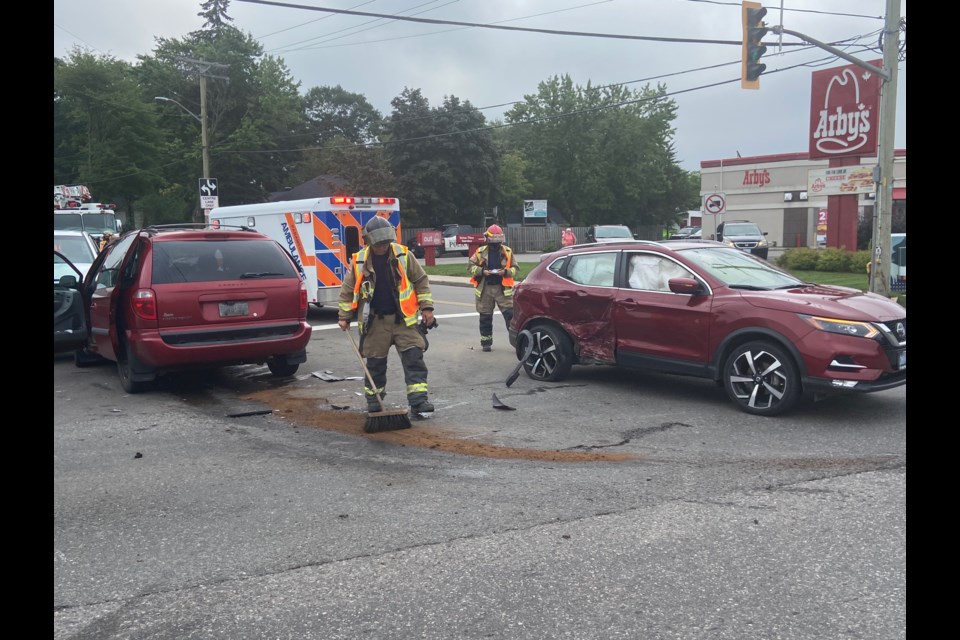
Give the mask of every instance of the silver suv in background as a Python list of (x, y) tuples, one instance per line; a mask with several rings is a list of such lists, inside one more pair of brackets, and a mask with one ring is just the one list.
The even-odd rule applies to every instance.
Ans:
[(624, 225), (593, 225), (588, 228), (585, 239), (587, 243), (621, 242), (625, 240), (635, 240), (634, 236), (628, 227)]
[(768, 258), (768, 243), (765, 237), (768, 233), (761, 231), (756, 223), (744, 220), (731, 220), (718, 223), (715, 239), (727, 245), (764, 259)]

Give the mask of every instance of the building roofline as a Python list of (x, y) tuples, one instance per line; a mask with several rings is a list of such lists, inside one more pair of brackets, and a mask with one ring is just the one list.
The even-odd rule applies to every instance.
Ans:
[[(776, 162), (797, 161), (810, 160), (809, 152), (797, 152), (795, 153), (776, 154), (770, 155), (746, 157), (739, 157), (716, 160), (707, 160), (701, 161), (700, 165), (701, 169), (727, 167), (741, 165), (767, 164)], [(906, 149), (894, 149), (894, 157), (906, 157)], [(816, 160), (823, 160), (820, 157)]]

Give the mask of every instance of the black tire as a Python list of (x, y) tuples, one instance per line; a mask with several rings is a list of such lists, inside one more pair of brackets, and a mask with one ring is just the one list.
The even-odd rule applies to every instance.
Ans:
[(574, 358), (572, 343), (569, 337), (559, 328), (549, 325), (541, 325), (528, 328), (533, 338), (533, 347), (529, 356), (524, 362), (523, 366), (528, 377), (535, 380), (552, 382), (561, 381), (568, 376), (572, 366)]
[(129, 394), (135, 394), (149, 390), (152, 385), (150, 382), (134, 381), (132, 378), (132, 369), (136, 362), (135, 356), (129, 352), (125, 343), (121, 343), (118, 353), (117, 366), (119, 376), (122, 388)]
[(277, 377), (289, 377), (295, 375), (300, 365), (296, 363), (291, 364), (285, 360), (274, 358), (267, 359), (267, 365), (272, 374)]
[(786, 350), (773, 342), (758, 341), (743, 344), (730, 353), (724, 364), (722, 378), (728, 397), (744, 412), (755, 415), (772, 416), (781, 414), (793, 408), (802, 395), (800, 376), (793, 358)]

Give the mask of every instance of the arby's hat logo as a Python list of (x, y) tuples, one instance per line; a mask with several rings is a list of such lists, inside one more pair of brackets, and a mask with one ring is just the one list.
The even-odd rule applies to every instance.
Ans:
[(879, 107), (880, 78), (875, 74), (856, 65), (845, 66), (814, 73), (811, 106), (810, 157), (868, 156), (876, 153)]

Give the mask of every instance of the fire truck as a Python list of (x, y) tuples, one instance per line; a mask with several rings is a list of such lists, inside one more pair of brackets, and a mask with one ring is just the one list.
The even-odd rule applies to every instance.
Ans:
[(96, 202), (91, 202), (92, 197), (87, 187), (83, 185), (54, 185), (54, 230), (80, 230), (88, 232), (98, 244), (106, 231), (117, 234), (121, 231), (122, 225), (116, 214), (116, 205)]
[(401, 242), (400, 205), (396, 197), (369, 197), (333, 196), (328, 197), (245, 205), (217, 207), (209, 212), (209, 225), (213, 228), (229, 228), (246, 227), (268, 235), (286, 248), (301, 269), (308, 293), (308, 302), (317, 306), (336, 304), (344, 275), (349, 268), (352, 255), (363, 246), (362, 228), (372, 217), (381, 215), (396, 228), (397, 242)]

